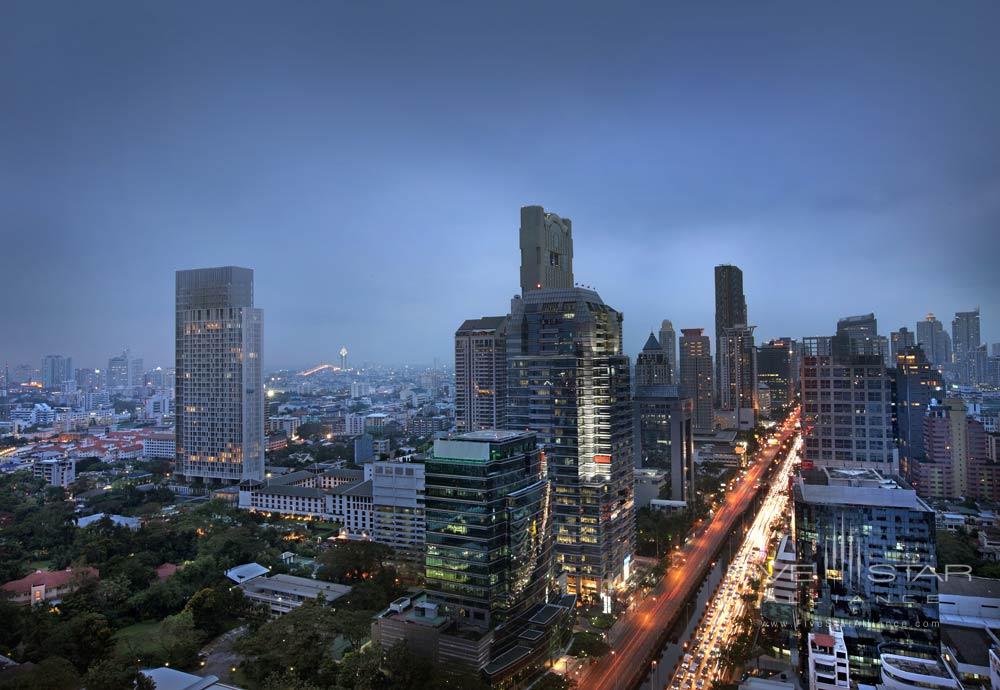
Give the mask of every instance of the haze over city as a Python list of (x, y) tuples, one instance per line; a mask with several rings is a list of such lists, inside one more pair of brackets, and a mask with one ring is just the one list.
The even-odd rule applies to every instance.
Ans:
[(486, 8), (431, 2), (407, 5), (215, 3), (197, 9), (176, 3), (57, 4), (6, 3), (0, 29), (4, 105), (0, 109), (0, 200), (5, 266), (0, 282), (6, 303), (0, 358), (36, 364), (40, 353), (71, 351), (79, 365), (98, 366), (126, 344), (150, 363), (172, 363), (174, 270), (232, 264), (255, 269), (256, 304), (265, 310), (264, 355), (267, 369), (333, 362), (344, 344), (357, 362), (423, 363), (451, 361), (451, 334), (464, 317), (505, 313), (518, 287), (518, 208), (534, 203), (574, 220), (576, 277), (625, 313), (625, 352), (635, 354), (664, 317), (679, 327), (712, 327), (712, 265), (739, 263), (759, 338), (829, 334), (838, 316), (874, 311), (886, 333), (934, 312), (947, 323), (954, 312), (982, 307), (984, 342), (1000, 341), (1000, 175), (1000, 53), (995, 46), (1000, 7), (985, 2), (958, 9), (916, 2), (828, 7), (783, 3), (718, 7), (507, 3)]

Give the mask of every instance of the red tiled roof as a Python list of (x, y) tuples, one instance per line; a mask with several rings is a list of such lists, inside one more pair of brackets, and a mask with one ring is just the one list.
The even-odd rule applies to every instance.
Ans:
[(155, 570), (157, 578), (162, 581), (173, 575), (178, 570), (178, 566), (176, 564), (168, 563), (164, 563), (157, 567)]
[(813, 636), (814, 641), (817, 645), (822, 647), (833, 648), (835, 644), (835, 640), (833, 636), (823, 633), (815, 633)]
[(99, 578), (99, 572), (96, 568), (85, 567), (77, 569), (70, 568), (60, 571), (39, 570), (23, 578), (5, 583), (0, 588), (6, 591), (28, 594), (34, 586), (43, 585), (47, 588), (56, 588), (64, 586), (76, 576)]

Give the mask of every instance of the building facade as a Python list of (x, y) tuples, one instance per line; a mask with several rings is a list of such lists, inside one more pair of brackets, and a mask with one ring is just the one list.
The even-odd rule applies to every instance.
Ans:
[(924, 351), (927, 357), (935, 367), (940, 368), (951, 362), (951, 338), (945, 330), (942, 322), (936, 319), (933, 313), (929, 313), (924, 320), (918, 322), (916, 326), (916, 342)]
[(264, 399), (261, 364), (262, 332), (262, 310), (253, 307), (253, 270), (231, 266), (178, 271), (176, 275), (176, 380), (175, 401), (176, 473), (189, 480), (229, 483), (264, 478)]
[(715, 288), (715, 350), (717, 358), (715, 369), (715, 402), (721, 405), (722, 399), (721, 355), (722, 349), (722, 339), (727, 328), (748, 324), (747, 306), (743, 288), (743, 271), (734, 265), (719, 265), (714, 268)]
[(520, 271), (521, 294), (540, 289), (567, 289), (574, 287), (573, 270), (573, 248), (572, 225), (570, 219), (548, 212), (541, 206), (526, 206), (521, 208), (520, 241), (521, 266)]
[(678, 383), (679, 372), (678, 368), (677, 349), (677, 339), (675, 330), (670, 320), (663, 320), (659, 332), (659, 342), (666, 355), (668, 366), (668, 370), (670, 378), (667, 383), (674, 384)]
[[(893, 475), (899, 473), (892, 422), (892, 397), (891, 382), (881, 357), (877, 355), (810, 355), (803, 356), (801, 383), (801, 421), (803, 440), (803, 463), (848, 468), (871, 468)], [(823, 350), (823, 340), (819, 339), (819, 347), (808, 349)]]
[(753, 333), (754, 327), (739, 324), (724, 329), (721, 340), (721, 348), (718, 357), (721, 364), (720, 373), (722, 377), (718, 387), (722, 396), (719, 402), (719, 409), (736, 413), (737, 427), (741, 429), (752, 429), (755, 425), (758, 406), (758, 389), (755, 346)]
[(691, 399), (693, 404), (693, 428), (699, 432), (708, 432), (714, 428), (714, 400), (713, 369), (710, 338), (703, 334), (703, 329), (683, 329), (679, 344), (679, 359), (681, 395)]
[(629, 358), (622, 351), (622, 315), (604, 303), (596, 292), (581, 287), (562, 290), (533, 290), (512, 301), (511, 324), (508, 335), (508, 428), (534, 430), (544, 450), (555, 493), (555, 526), (557, 563), (567, 576), (569, 590), (585, 599), (609, 596), (628, 576), (634, 547), (633, 440)]
[(952, 339), (953, 357), (959, 382), (966, 385), (974, 385), (980, 383), (982, 367), (979, 362), (980, 357), (981, 337), (979, 308), (972, 311), (957, 312), (952, 322)]
[(770, 391), (772, 407), (776, 410), (785, 408), (794, 402), (797, 392), (797, 361), (794, 341), (789, 338), (773, 339), (757, 347), (756, 361), (758, 382), (767, 386)]
[[(793, 484), (795, 540), (799, 569), (812, 569), (815, 576), (800, 578), (799, 607), (802, 641), (807, 640), (809, 633), (824, 632), (836, 625), (843, 632), (852, 681), (877, 683), (880, 654), (934, 651), (939, 645), (937, 590), (934, 511), (913, 491), (889, 476), (870, 470), (817, 469), (803, 471)], [(803, 650), (801, 664), (808, 661), (808, 650)]]
[(914, 463), (924, 458), (924, 420), (932, 400), (943, 395), (944, 383), (940, 373), (929, 361), (920, 347), (909, 346), (897, 353), (896, 366), (893, 375), (893, 391), (896, 414), (896, 436), (901, 474), (911, 481)]
[(457, 433), (470, 431), (506, 428), (506, 393), (507, 383), (506, 360), (506, 333), (508, 321), (507, 315), (467, 320), (455, 332), (455, 420)]

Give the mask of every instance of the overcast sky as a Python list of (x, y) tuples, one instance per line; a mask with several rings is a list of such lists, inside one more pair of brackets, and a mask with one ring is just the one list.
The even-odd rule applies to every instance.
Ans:
[(625, 314), (626, 348), (633, 357), (663, 317), (679, 328), (714, 325), (713, 265), (734, 262), (744, 269), (750, 318), (760, 338), (830, 334), (839, 316), (874, 311), (885, 334), (932, 311), (949, 324), (954, 312), (981, 306), (984, 340), (1000, 341), (1000, 43), (1000, 2), (753, 3), (345, 2), (8, 2), (0, 9), (0, 227), (1, 359), (36, 365), (46, 352), (72, 355), (77, 366), (101, 366), (126, 343), (149, 364), (172, 364), (174, 270), (234, 263), (255, 269), (257, 305), (265, 311), (265, 366), (270, 368), (336, 361), (336, 350), (346, 344), (354, 362), (426, 362), (451, 359), (453, 329), (466, 318), (505, 313), (518, 286), (518, 207), (535, 203), (573, 219), (576, 277)]

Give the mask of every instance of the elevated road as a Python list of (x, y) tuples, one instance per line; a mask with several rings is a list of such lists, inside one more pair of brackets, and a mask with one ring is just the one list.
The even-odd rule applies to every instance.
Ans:
[(688, 599), (696, 592), (716, 555), (732, 532), (738, 528), (739, 520), (760, 490), (766, 471), (780, 451), (783, 442), (795, 434), (795, 423), (799, 415), (796, 408), (773, 434), (779, 445), (765, 447), (759, 451), (742, 481), (727, 494), (723, 504), (702, 530), (680, 551), (682, 562), (673, 564), (657, 585), (619, 624), (623, 627), (610, 653), (582, 670), (577, 680), (579, 690), (625, 690), (638, 687), (646, 675), (663, 644), (663, 637), (678, 619)]

